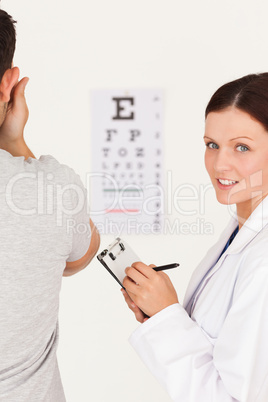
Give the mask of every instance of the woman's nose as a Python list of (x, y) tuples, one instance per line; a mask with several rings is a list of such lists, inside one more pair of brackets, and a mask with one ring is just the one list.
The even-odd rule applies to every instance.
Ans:
[(228, 171), (231, 169), (231, 160), (230, 155), (229, 155), (227, 150), (221, 149), (219, 149), (215, 158), (214, 163), (214, 167), (215, 171), (219, 172)]

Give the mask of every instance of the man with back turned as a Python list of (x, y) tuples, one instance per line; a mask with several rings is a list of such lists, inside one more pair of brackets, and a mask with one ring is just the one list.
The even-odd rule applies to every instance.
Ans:
[[(26, 77), (19, 81), (19, 68), (12, 66), (16, 40), (15, 21), (4, 11), (0, 9), (0, 204), (0, 376), (0, 402), (64, 402), (65, 398), (57, 362), (59, 293), (61, 286), (62, 276), (70, 276), (85, 268), (97, 252), (99, 245), (99, 236), (88, 214), (87, 192), (78, 174), (71, 168), (60, 163), (50, 155), (42, 155), (37, 160), (24, 141), (23, 131), (28, 118), (28, 110), (24, 95), (24, 91), (28, 81)], [(82, 225), (88, 230), (75, 230)]]

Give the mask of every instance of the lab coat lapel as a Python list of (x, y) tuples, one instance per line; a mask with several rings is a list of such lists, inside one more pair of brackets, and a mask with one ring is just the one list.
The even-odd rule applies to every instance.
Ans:
[(226, 255), (230, 254), (234, 254), (241, 253), (242, 249), (246, 247), (268, 223), (268, 197), (266, 197), (255, 209), (239, 231), (237, 235), (234, 240), (226, 251)]
[(237, 221), (235, 217), (232, 217), (229, 222), (216, 244), (210, 248), (206, 255), (197, 267), (193, 273), (185, 295), (184, 300), (183, 306), (187, 309), (187, 305), (191, 300), (191, 298), (194, 293), (200, 282), (211, 266), (213, 266), (217, 260), (221, 252), (225, 246), (227, 241), (237, 225)]
[(216, 264), (215, 263), (220, 254), (232, 233), (238, 224), (238, 222), (236, 214), (232, 217), (228, 225), (220, 237), (217, 243), (212, 247), (196, 269), (193, 274), (190, 283), (186, 292), (183, 305), (186, 309), (197, 287), (204, 276), (211, 266), (215, 265), (209, 274), (208, 278), (216, 272), (221, 266), (224, 260), (227, 255), (240, 253), (243, 248), (246, 247), (249, 242), (253, 240), (258, 233), (268, 224), (268, 197), (266, 197), (255, 209), (239, 231), (235, 238), (224, 254)]

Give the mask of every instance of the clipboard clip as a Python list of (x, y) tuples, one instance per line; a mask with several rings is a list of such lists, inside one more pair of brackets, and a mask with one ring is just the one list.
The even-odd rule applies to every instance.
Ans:
[[(120, 238), (116, 238), (114, 242), (109, 246), (109, 249), (106, 249), (101, 252), (97, 257), (100, 261), (109, 254), (108, 255), (111, 259), (111, 260), (115, 261), (125, 250), (125, 247), (123, 243)], [(117, 246), (119, 246), (119, 250), (118, 248)]]

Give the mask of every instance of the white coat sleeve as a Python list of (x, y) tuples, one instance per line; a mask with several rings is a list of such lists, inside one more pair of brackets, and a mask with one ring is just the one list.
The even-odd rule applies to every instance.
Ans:
[(212, 341), (200, 326), (190, 318), (184, 308), (178, 304), (173, 304), (152, 317), (138, 328), (132, 335), (129, 340), (132, 345), (154, 376), (166, 389), (173, 401), (180, 402), (184, 401), (191, 402), (229, 402), (233, 401), (246, 402), (268, 402), (268, 396), (268, 266), (258, 268), (254, 273), (244, 274), (238, 280), (234, 290), (233, 301), (217, 339)]

